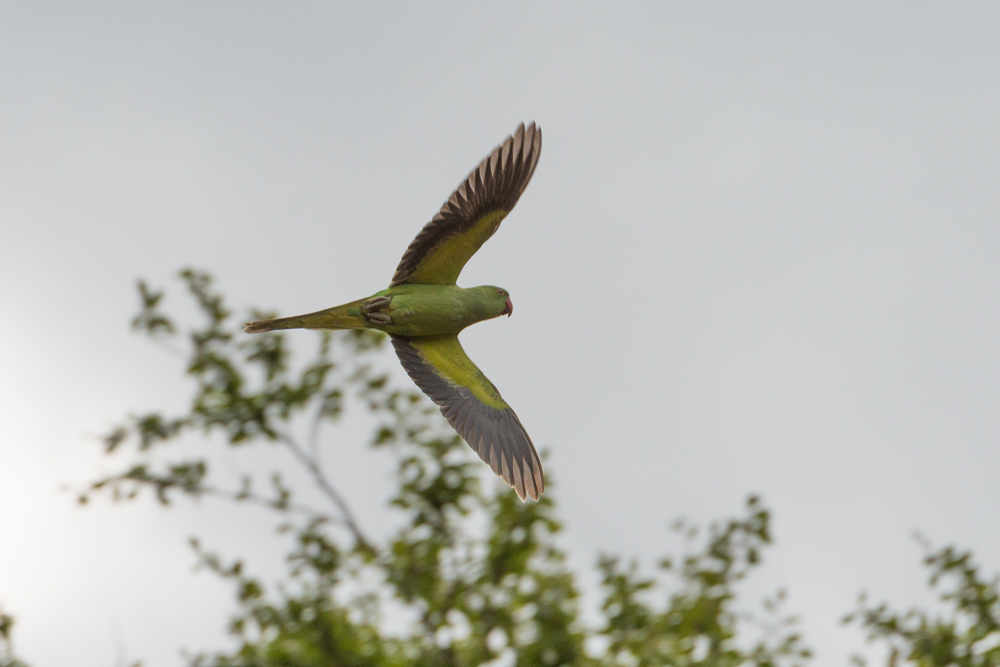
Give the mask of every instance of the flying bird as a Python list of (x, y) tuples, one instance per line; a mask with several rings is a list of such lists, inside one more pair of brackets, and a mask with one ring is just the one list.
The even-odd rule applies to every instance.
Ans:
[(541, 151), (542, 135), (539, 127), (521, 124), (468, 175), (406, 249), (388, 288), (366, 298), (310, 314), (247, 323), (244, 332), (258, 333), (281, 329), (374, 329), (388, 333), (400, 362), (415, 384), (436, 403), (449, 423), (490, 468), (512, 488), (523, 502), (527, 496), (537, 500), (544, 490), (543, 470), (539, 458), (526, 429), (495, 387), (466, 355), (457, 337), (468, 325), (514, 312), (510, 294), (497, 286), (457, 287), (456, 280), (470, 257), (495, 233), (504, 217), (512, 210), (531, 179)]

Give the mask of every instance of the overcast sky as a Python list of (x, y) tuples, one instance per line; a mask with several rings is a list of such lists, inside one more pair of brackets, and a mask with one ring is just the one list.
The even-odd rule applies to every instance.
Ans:
[[(180, 651), (222, 648), (232, 591), (205, 573), (193, 573), (187, 535), (209, 535), (224, 554), (246, 553), (265, 570), (277, 560), (268, 522), (207, 503), (164, 511), (150, 504), (78, 508), (61, 488), (113, 470), (93, 438), (130, 411), (182, 406), (188, 392), (175, 361), (129, 332), (138, 276), (180, 292), (171, 277), (186, 264), (211, 270), (234, 305), (298, 314), (363, 297), (385, 287), (406, 245), (470, 169), (523, 120), (541, 124), (546, 141), (535, 177), (511, 217), (465, 268), (461, 285), (498, 284), (512, 292), (516, 316), (478, 325), (463, 334), (464, 347), (512, 404), (549, 461), (574, 567), (589, 573), (600, 549), (653, 559), (677, 545), (666, 525), (680, 514), (699, 522), (737, 514), (747, 493), (759, 492), (774, 511), (776, 543), (750, 589), (750, 601), (783, 584), (821, 665), (841, 665), (863, 639), (837, 623), (863, 588), (900, 606), (927, 601), (915, 528), (935, 542), (971, 547), (990, 573), (1000, 568), (1000, 344), (1000, 38), (1000, 8), (994, 3), (829, 3), (358, 3), (350, 8), (323, 3), (0, 4), (0, 357), (0, 606), (17, 617), (16, 647), (34, 667), (101, 667), (140, 657), (148, 667), (181, 665)], [(335, 478), (374, 525), (385, 519), (386, 462), (356, 442), (338, 445)]]

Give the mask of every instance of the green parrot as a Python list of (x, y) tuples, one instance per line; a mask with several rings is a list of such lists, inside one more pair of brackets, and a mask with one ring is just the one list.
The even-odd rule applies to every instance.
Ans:
[(449, 423), (491, 469), (512, 487), (523, 502), (527, 496), (537, 500), (544, 490), (542, 465), (527, 431), (494, 386), (466, 355), (456, 336), (469, 325), (514, 312), (508, 291), (494, 286), (462, 288), (455, 285), (460, 272), (472, 255), (495, 233), (504, 217), (512, 210), (531, 179), (541, 151), (542, 135), (534, 123), (525, 128), (523, 123), (470, 173), (406, 249), (388, 288), (366, 298), (310, 314), (247, 323), (246, 333), (258, 333), (281, 329), (374, 329), (388, 333), (400, 362), (417, 386), (437, 404)]

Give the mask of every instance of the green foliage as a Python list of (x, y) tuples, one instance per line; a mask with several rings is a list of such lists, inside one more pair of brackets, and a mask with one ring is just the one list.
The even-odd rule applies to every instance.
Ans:
[[(235, 651), (197, 656), (192, 663), (203, 667), (349, 665), (481, 665), (498, 659), (509, 665), (798, 665), (810, 657), (799, 636), (776, 610), (780, 597), (765, 606), (770, 626), (735, 613), (736, 586), (757, 564), (770, 540), (768, 512), (755, 497), (749, 500), (745, 517), (711, 527), (705, 543), (674, 565), (666, 560), (658, 577), (644, 578), (635, 562), (624, 568), (617, 557), (601, 557), (603, 621), (594, 628), (581, 621), (579, 589), (556, 539), (560, 531), (550, 477), (548, 493), (538, 502), (523, 504), (506, 488), (500, 490), (485, 468), (416, 388), (397, 389), (378, 368), (384, 360), (382, 334), (363, 331), (309, 334), (319, 344), (314, 358), (297, 365), (283, 333), (244, 337), (231, 331), (231, 313), (205, 273), (185, 269), (180, 275), (204, 320), (181, 336), (181, 327), (162, 310), (163, 294), (139, 283), (142, 309), (132, 326), (164, 345), (186, 344), (186, 373), (195, 385), (190, 408), (179, 416), (154, 412), (133, 416), (104, 438), (107, 453), (129, 459), (121, 472), (96, 481), (79, 496), (82, 503), (99, 493), (130, 500), (146, 490), (165, 505), (180, 497), (212, 496), (264, 506), (281, 516), (280, 530), (292, 539), (286, 577), (271, 585), (248, 573), (241, 560), (228, 561), (193, 540), (200, 564), (234, 584), (238, 609), (229, 626), (240, 645)], [(379, 542), (370, 538), (328, 476), (321, 459), (323, 428), (340, 420), (351, 405), (364, 405), (376, 421), (370, 444), (392, 452), (397, 462), (395, 490), (387, 503), (399, 516), (397, 531)], [(239, 487), (228, 487), (213, 480), (211, 452), (221, 441), (230, 447), (266, 446), (284, 449), (313, 485), (310, 490), (285, 481), (302, 478), (289, 469), (275, 469), (264, 485), (248, 471)], [(206, 455), (177, 459), (166, 446), (183, 440), (204, 443)], [(742, 627), (763, 627), (757, 643), (741, 643), (736, 635)], [(386, 617), (411, 619), (404, 631), (387, 632)]]
[[(601, 583), (600, 622), (588, 625), (581, 620), (579, 590), (556, 539), (560, 531), (549, 473), (548, 493), (537, 503), (523, 504), (497, 482), (417, 390), (395, 388), (380, 367), (384, 340), (382, 334), (362, 330), (309, 336), (319, 343), (313, 359), (297, 366), (283, 333), (246, 337), (231, 332), (231, 313), (205, 273), (186, 269), (180, 275), (204, 320), (181, 336), (176, 322), (161, 309), (164, 295), (139, 282), (141, 310), (132, 327), (177, 353), (180, 340), (194, 389), (190, 407), (179, 416), (153, 412), (130, 417), (103, 439), (108, 454), (127, 459), (121, 472), (93, 482), (78, 498), (86, 504), (96, 493), (127, 501), (148, 490), (164, 506), (181, 497), (213, 497), (265, 507), (280, 517), (279, 532), (290, 538), (286, 576), (270, 585), (249, 573), (241, 560), (227, 561), (192, 538), (199, 564), (234, 584), (237, 608), (228, 627), (238, 642), (236, 650), (193, 657), (192, 667), (448, 666), (481, 665), (627, 667), (660, 665), (788, 667), (805, 664), (811, 657), (791, 618), (780, 613), (783, 592), (764, 602), (761, 616), (737, 611), (737, 587), (759, 563), (771, 541), (769, 512), (755, 496), (748, 499), (744, 516), (711, 525), (702, 541), (697, 529), (679, 521), (674, 528), (687, 539), (688, 551), (678, 559), (663, 559), (656, 575), (644, 575), (636, 562), (605, 554), (598, 561)], [(948, 547), (926, 555), (932, 589), (945, 585), (941, 613), (891, 611), (887, 604), (869, 606), (864, 596), (845, 622), (859, 623), (871, 640), (886, 644), (889, 665), (1000, 667), (1000, 587), (997, 579), (985, 580), (967, 553)], [(395, 492), (386, 500), (400, 518), (396, 532), (378, 542), (368, 536), (324, 469), (321, 456), (324, 427), (338, 422), (351, 405), (363, 405), (376, 420), (370, 445), (392, 451), (397, 461)], [(220, 485), (212, 476), (212, 453), (220, 443), (241, 451), (256, 445), (284, 450), (298, 469), (271, 469), (264, 483), (248, 471), (237, 486)], [(11, 637), (14, 619), (0, 611), (0, 667), (27, 667), (12, 654)], [(202, 456), (177, 457), (169, 444), (195, 441), (205, 446)], [(402, 631), (386, 631), (388, 617), (411, 620)]]
[(27, 665), (19, 660), (14, 656), (11, 636), (14, 623), (14, 618), (6, 614), (0, 608), (0, 667), (27, 667)]
[[(270, 585), (249, 573), (240, 559), (228, 562), (192, 539), (198, 563), (234, 585), (237, 608), (228, 628), (239, 641), (235, 651), (195, 656), (192, 667), (448, 666), (481, 665), (625, 667), (664, 665), (717, 667), (802, 665), (811, 659), (792, 618), (780, 613), (783, 591), (763, 603), (763, 614), (737, 613), (737, 587), (759, 563), (771, 539), (769, 513), (756, 497), (749, 498), (744, 516), (712, 525), (700, 542), (697, 529), (679, 521), (674, 528), (688, 540), (688, 552), (677, 559), (663, 559), (656, 575), (644, 575), (636, 562), (605, 554), (598, 561), (601, 583), (600, 623), (589, 625), (580, 620), (580, 591), (556, 540), (559, 532), (550, 470), (548, 492), (538, 503), (524, 504), (499, 484), (417, 390), (395, 388), (380, 370), (384, 335), (366, 330), (310, 335), (319, 344), (312, 360), (297, 366), (284, 333), (247, 337), (231, 331), (231, 313), (205, 273), (187, 269), (179, 273), (204, 320), (181, 336), (177, 323), (161, 309), (164, 295), (139, 282), (141, 309), (132, 327), (186, 358), (186, 375), (195, 383), (190, 407), (181, 415), (135, 414), (103, 438), (106, 453), (128, 460), (120, 472), (96, 481), (78, 496), (82, 504), (105, 492), (116, 500), (134, 499), (145, 490), (166, 506), (179, 497), (213, 497), (265, 507), (280, 517), (279, 531), (291, 538), (285, 578)], [(927, 554), (931, 588), (943, 587), (941, 612), (894, 612), (885, 604), (870, 607), (865, 596), (844, 622), (860, 624), (871, 641), (885, 643), (889, 665), (1000, 667), (1000, 581), (984, 579), (969, 553), (947, 547)], [(387, 501), (400, 517), (396, 532), (380, 542), (370, 539), (324, 469), (321, 456), (324, 427), (338, 422), (350, 405), (363, 405), (376, 420), (370, 445), (392, 451), (397, 462), (395, 491)], [(212, 476), (212, 452), (221, 443), (239, 450), (256, 445), (282, 449), (298, 469), (271, 469), (264, 483), (248, 471), (236, 487), (217, 483)], [(0, 667), (27, 667), (12, 654), (13, 618), (0, 610)], [(204, 455), (178, 458), (168, 446), (184, 440), (204, 444)], [(411, 619), (404, 631), (388, 632), (385, 619), (389, 616)], [(312, 488), (302, 488), (303, 471)]]
[[(658, 612), (642, 602), (643, 596), (656, 588), (656, 579), (639, 577), (635, 562), (623, 568), (619, 558), (603, 556), (599, 563), (607, 595), (603, 607), (608, 623), (601, 632), (610, 639), (609, 653), (614, 663), (633, 666), (660, 665), (754, 665), (802, 664), (812, 655), (793, 629), (795, 617), (781, 617), (777, 608), (784, 595), (780, 590), (775, 599), (765, 602), (766, 621), (759, 621), (747, 613), (743, 620), (763, 626), (764, 637), (748, 651), (736, 642), (739, 619), (732, 606), (736, 598), (735, 584), (745, 578), (760, 561), (762, 549), (771, 542), (769, 513), (755, 496), (747, 500), (747, 517), (711, 525), (705, 549), (683, 558), (679, 566), (668, 558), (660, 563), (661, 570), (675, 573), (680, 586), (669, 595), (668, 604)], [(678, 521), (674, 528), (694, 540), (697, 530)]]
[[(904, 613), (892, 611), (886, 603), (870, 607), (865, 594), (860, 597), (858, 609), (844, 618), (845, 623), (857, 622), (866, 630), (869, 640), (883, 642), (888, 650), (887, 664), (893, 667), (901, 663), (929, 667), (995, 667), (1000, 665), (1000, 578), (985, 579), (973, 562), (971, 553), (947, 547), (927, 553), (923, 562), (930, 571), (929, 584), (932, 589), (944, 588), (940, 595), (944, 610), (935, 614), (916, 608)], [(865, 661), (857, 656), (855, 662), (863, 665)]]

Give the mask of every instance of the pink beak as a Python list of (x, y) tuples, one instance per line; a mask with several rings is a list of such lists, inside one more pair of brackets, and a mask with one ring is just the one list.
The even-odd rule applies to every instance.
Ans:
[(509, 318), (512, 315), (513, 311), (513, 306), (510, 298), (508, 297), (506, 300), (506, 307), (504, 311), (502, 311), (508, 315)]

